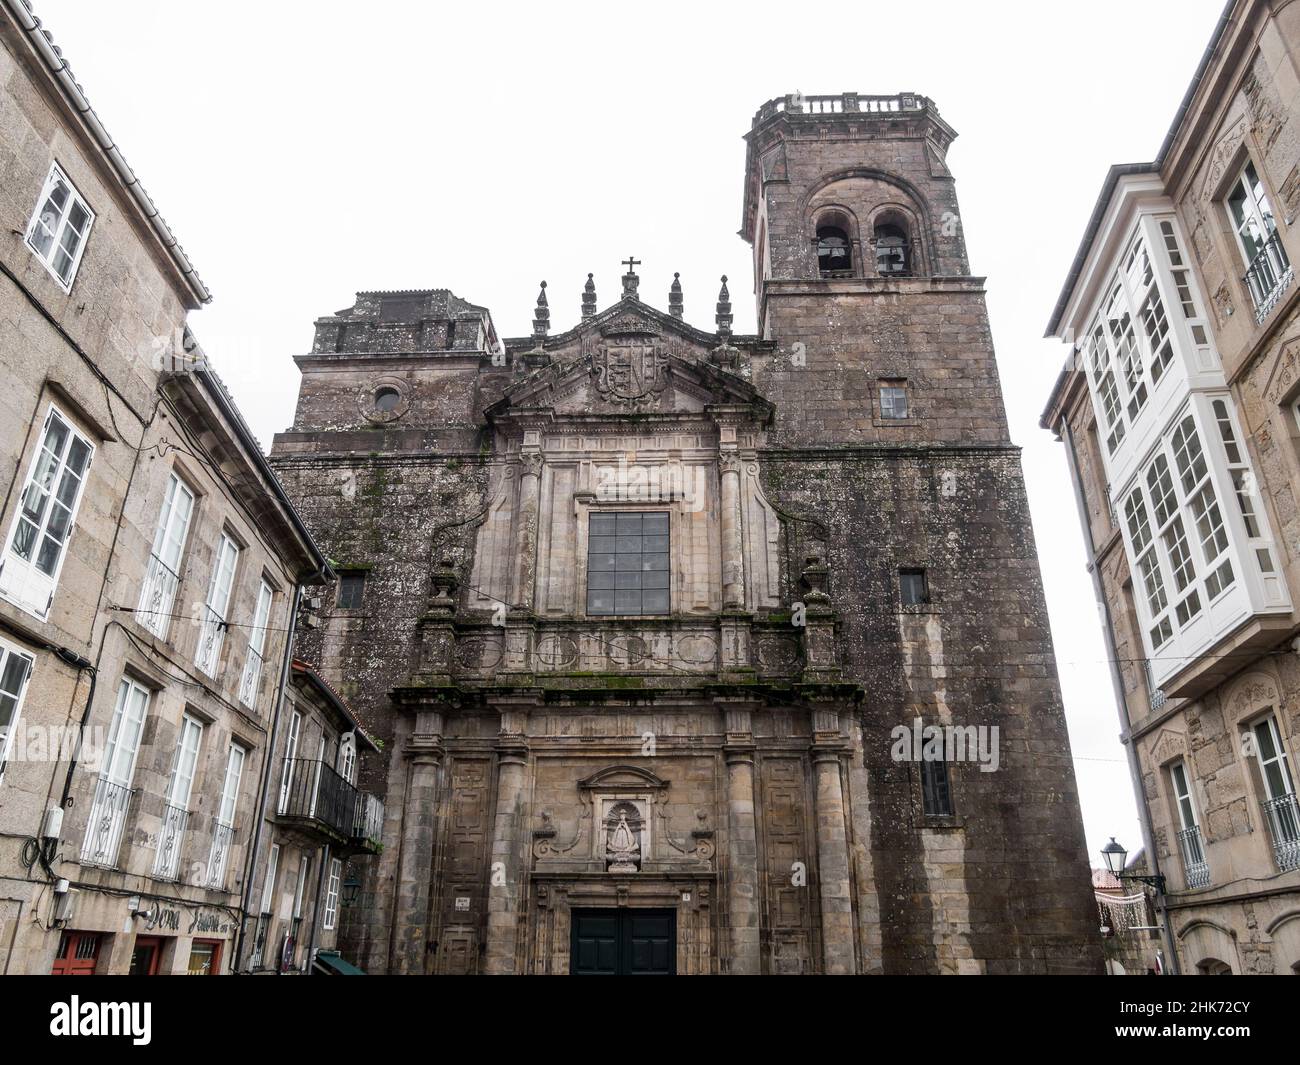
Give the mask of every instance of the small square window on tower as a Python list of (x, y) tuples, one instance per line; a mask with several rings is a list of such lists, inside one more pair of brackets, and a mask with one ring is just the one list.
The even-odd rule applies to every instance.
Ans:
[(912, 606), (928, 604), (930, 600), (926, 571), (922, 568), (902, 568), (900, 572), (900, 600), (903, 606)]
[(363, 603), (366, 575), (364, 571), (340, 571), (337, 589), (337, 607), (345, 609), (356, 609), (361, 607)]
[(902, 380), (884, 381), (880, 387), (880, 410), (882, 419), (898, 420), (907, 419), (911, 416), (906, 381)]

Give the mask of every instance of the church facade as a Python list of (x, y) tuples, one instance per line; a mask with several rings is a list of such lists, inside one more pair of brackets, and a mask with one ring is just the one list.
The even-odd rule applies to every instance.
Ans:
[(373, 973), (1082, 973), (1102, 968), (1082, 825), (1018, 452), (1009, 440), (980, 278), (970, 276), (947, 149), (955, 134), (924, 96), (842, 96), (773, 99), (757, 112), (747, 138), (742, 234), (752, 246), (759, 334), (736, 335), (725, 277), (709, 330), (688, 323), (678, 280), (657, 310), (629, 258), (618, 298), (601, 304), (592, 277), (573, 297), (574, 324), (552, 328), (552, 292), (543, 285), (529, 337), (498, 338), (489, 311), (443, 290), (359, 293), (353, 306), (317, 321), (292, 428), (276, 437), (272, 463), (339, 576), (299, 643), (384, 747), (367, 786), (386, 797), (382, 855), (357, 868), (361, 898), (342, 915), (347, 954)]

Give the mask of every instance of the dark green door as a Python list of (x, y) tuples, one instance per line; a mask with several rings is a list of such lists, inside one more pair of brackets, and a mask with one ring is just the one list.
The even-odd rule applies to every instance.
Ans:
[(672, 975), (675, 971), (675, 915), (673, 911), (643, 910), (577, 910), (572, 912), (571, 973), (575, 975)]

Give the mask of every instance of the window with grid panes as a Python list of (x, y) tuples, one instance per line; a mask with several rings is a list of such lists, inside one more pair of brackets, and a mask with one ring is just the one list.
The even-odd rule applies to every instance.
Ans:
[(1167, 617), (1163, 617), (1168, 606), (1168, 601), (1160, 559), (1152, 537), (1148, 512), (1140, 488), (1134, 488), (1124, 501), (1125, 519), (1133, 557), (1137, 558), (1137, 566), (1150, 615), (1156, 621), (1149, 633), (1153, 649), (1162, 646), (1172, 635), (1172, 625)]
[(1111, 345), (1124, 382), (1125, 390), (1128, 396), (1127, 411), (1130, 420), (1135, 419), (1145, 405), (1148, 392), (1142, 365), (1141, 354), (1133, 324), (1132, 316), (1127, 307), (1122, 283), (1116, 283), (1106, 310), (1107, 328)]
[(1093, 381), (1107, 435), (1106, 443), (1108, 452), (1113, 454), (1125, 437), (1126, 429), (1123, 410), (1109, 349), (1106, 343), (1103, 326), (1098, 321), (1091, 331), (1087, 347), (1088, 369)]
[(1228, 539), (1216, 493), (1209, 475), (1208, 466), (1193, 417), (1189, 412), (1179, 421), (1172, 438), (1175, 461), (1178, 467), (1180, 482), (1192, 516), (1205, 567), (1205, 589), (1211, 602), (1235, 582), (1231, 560), (1222, 557), (1228, 549)]
[(27, 240), (29, 246), (66, 292), (70, 292), (95, 215), (57, 164), (51, 167), (36, 209), (28, 225)]
[(1262, 574), (1271, 574), (1275, 572), (1269, 540), (1256, 506), (1257, 483), (1246, 452), (1239, 441), (1227, 399), (1214, 399), (1211, 406), (1223, 447), (1236, 501), (1255, 560)]
[(590, 514), (588, 535), (587, 614), (592, 615), (648, 615), (669, 613), (669, 514), (665, 512), (604, 512)]

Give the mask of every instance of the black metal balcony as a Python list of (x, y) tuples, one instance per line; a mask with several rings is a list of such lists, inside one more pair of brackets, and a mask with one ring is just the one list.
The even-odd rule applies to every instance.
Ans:
[(365, 850), (374, 853), (379, 850), (383, 816), (383, 803), (373, 795), (359, 791), (332, 767), (319, 759), (298, 758), (287, 761), (282, 772), (277, 814), (280, 820), (327, 839), (345, 849)]

